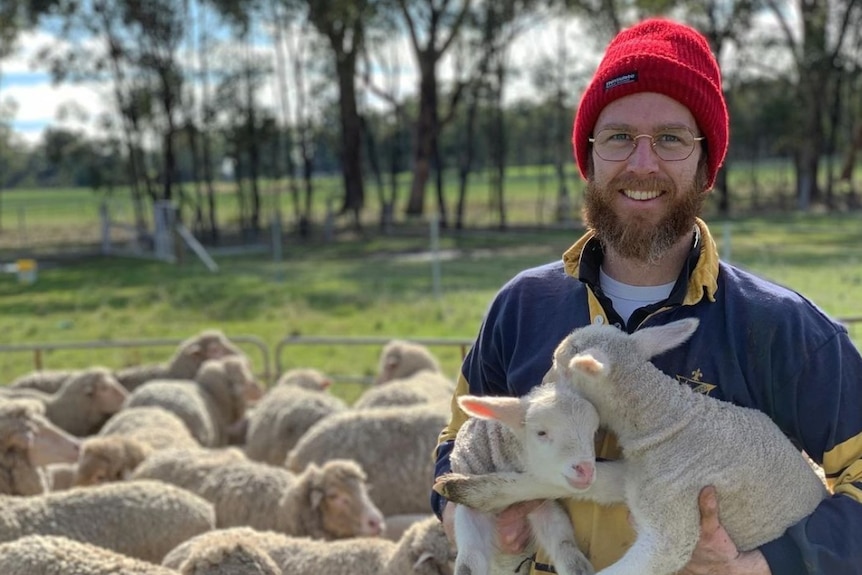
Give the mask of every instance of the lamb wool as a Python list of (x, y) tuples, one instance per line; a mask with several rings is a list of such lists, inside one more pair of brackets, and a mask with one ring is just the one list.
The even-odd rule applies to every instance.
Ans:
[(719, 67), (706, 39), (691, 27), (661, 18), (651, 18), (623, 31), (612, 40), (591, 82), (582, 96), (574, 122), (573, 145), (577, 162), (582, 176), (586, 179), (591, 146), (588, 140), (592, 135), (598, 117), (604, 107), (622, 97), (641, 92), (654, 92), (663, 94), (685, 105), (692, 113), (702, 133), (706, 138), (708, 187), (712, 188), (718, 170), (724, 160), (728, 145), (728, 113), (723, 93)]

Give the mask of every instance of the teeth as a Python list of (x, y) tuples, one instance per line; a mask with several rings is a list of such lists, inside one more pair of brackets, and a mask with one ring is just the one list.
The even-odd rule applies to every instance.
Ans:
[(641, 201), (648, 200), (656, 198), (661, 195), (661, 191), (650, 191), (628, 190), (623, 190), (623, 192), (628, 198)]

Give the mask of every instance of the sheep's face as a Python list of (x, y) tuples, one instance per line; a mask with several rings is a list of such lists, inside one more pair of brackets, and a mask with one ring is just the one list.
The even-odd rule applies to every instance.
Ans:
[(566, 485), (579, 490), (586, 489), (592, 484), (594, 477), (595, 451), (595, 434), (599, 425), (599, 416), (593, 405), (564, 384), (549, 383), (537, 388), (526, 397), (526, 409), (523, 436), (526, 466), (534, 474), (545, 476), (552, 483)]
[(333, 539), (361, 536), (379, 536), (383, 531), (385, 525), (383, 515), (370, 498), (364, 475), (355, 475), (351, 469), (337, 468), (338, 462), (331, 461), (323, 471), (324, 476), (318, 497), (324, 531)]
[(32, 434), (32, 439), (28, 451), (28, 457), (31, 464), (38, 467), (54, 463), (71, 463), (77, 460), (80, 449), (80, 441), (55, 425), (41, 415), (36, 415), (26, 423)]

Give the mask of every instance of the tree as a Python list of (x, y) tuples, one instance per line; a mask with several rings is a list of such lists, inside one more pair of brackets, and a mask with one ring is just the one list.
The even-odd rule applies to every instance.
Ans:
[(357, 104), (356, 81), (357, 64), (364, 46), (367, 22), (373, 15), (375, 6), (371, 0), (307, 0), (310, 22), (328, 41), (333, 54), (339, 90), (339, 112), (341, 128), (341, 153), (342, 173), (345, 191), (344, 200), (340, 213), (352, 213), (355, 227), (360, 228), (359, 214), (364, 205), (364, 187), (362, 173), (362, 129)]
[(825, 137), (824, 129), (827, 107), (825, 103), (833, 101), (833, 91), (839, 89), (837, 84), (840, 55), (844, 49), (846, 39), (852, 25), (858, 25), (859, 17), (855, 15), (862, 7), (859, 0), (799, 0), (795, 3), (799, 16), (798, 20), (801, 31), (795, 28), (788, 16), (786, 3), (778, 0), (765, 0), (779, 23), (783, 38), (791, 55), (796, 78), (797, 114), (792, 120), (797, 129), (797, 136), (795, 140), (795, 162), (797, 174), (796, 191), (797, 207), (802, 210), (808, 210), (811, 204), (820, 200), (820, 192), (817, 177)]

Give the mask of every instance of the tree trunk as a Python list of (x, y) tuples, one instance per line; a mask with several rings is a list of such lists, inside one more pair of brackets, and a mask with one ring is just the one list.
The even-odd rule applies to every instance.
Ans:
[(436, 62), (431, 55), (421, 53), (420, 70), (421, 75), (419, 109), (414, 134), (413, 157), (413, 178), (411, 186), (410, 196), (406, 209), (406, 216), (421, 216), (424, 212), (424, 205), (426, 185), (430, 175), (431, 160), (439, 127), (438, 124)]

